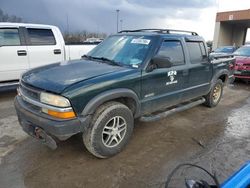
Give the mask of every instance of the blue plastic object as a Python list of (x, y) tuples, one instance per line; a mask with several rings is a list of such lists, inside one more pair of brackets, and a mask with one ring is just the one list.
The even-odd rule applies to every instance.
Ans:
[(250, 185), (250, 161), (249, 161), (244, 165), (228, 179), (220, 186), (223, 188), (248, 188)]

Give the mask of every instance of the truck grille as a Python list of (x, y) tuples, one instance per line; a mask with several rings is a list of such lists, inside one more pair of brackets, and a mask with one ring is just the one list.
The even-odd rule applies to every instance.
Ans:
[[(25, 97), (35, 101), (39, 102), (40, 98), (40, 92), (39, 90), (27, 85), (28, 84), (26, 84), (22, 82), (21, 81), (19, 88), (21, 94), (22, 92), (23, 98), (24, 99), (24, 96)], [(32, 111), (40, 112), (41, 110), (41, 108), (25, 100), (24, 101), (23, 99), (23, 101), (27, 108), (31, 110)]]
[(39, 101), (40, 93), (41, 92), (37, 90), (29, 86), (28, 86), (22, 82), (21, 83), (19, 88), (25, 96), (29, 98), (34, 100)]

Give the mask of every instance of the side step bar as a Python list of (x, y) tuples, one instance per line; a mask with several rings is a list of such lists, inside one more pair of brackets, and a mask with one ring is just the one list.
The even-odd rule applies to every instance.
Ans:
[(3, 91), (9, 90), (13, 90), (16, 89), (19, 83), (18, 79), (17, 81), (7, 82), (5, 82), (1, 83), (0, 81), (0, 92)]
[(202, 99), (199, 99), (195, 101), (191, 102), (187, 104), (184, 104), (175, 108), (170, 109), (166, 111), (158, 113), (158, 114), (146, 116), (142, 116), (140, 119), (140, 121), (146, 122), (150, 122), (157, 121), (168, 116), (177, 112), (180, 112), (188, 109), (201, 104), (205, 102), (205, 98), (200, 98)]

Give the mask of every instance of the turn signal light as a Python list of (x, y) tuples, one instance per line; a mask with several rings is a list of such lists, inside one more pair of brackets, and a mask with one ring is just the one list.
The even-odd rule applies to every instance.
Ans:
[(65, 112), (60, 112), (49, 110), (48, 109), (48, 114), (54, 117), (55, 117), (63, 119), (68, 119), (76, 117), (74, 112), (73, 111)]
[(60, 112), (47, 109), (42, 109), (43, 112), (53, 117), (59, 118), (62, 119), (68, 119), (75, 118), (76, 116), (74, 112), (72, 111), (64, 112)]

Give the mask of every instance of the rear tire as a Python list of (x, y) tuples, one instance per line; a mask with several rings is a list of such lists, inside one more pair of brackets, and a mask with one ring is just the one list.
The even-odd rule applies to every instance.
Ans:
[(134, 120), (133, 115), (130, 109), (126, 106), (118, 102), (109, 102), (100, 106), (95, 113), (92, 119), (90, 126), (83, 134), (83, 141), (88, 151), (98, 158), (107, 158), (117, 154), (126, 146), (129, 141), (133, 131), (134, 124)]
[(223, 92), (223, 87), (224, 85), (221, 79), (218, 79), (213, 85), (210, 91), (205, 97), (206, 100), (204, 104), (209, 107), (213, 107), (217, 106), (221, 99)]

